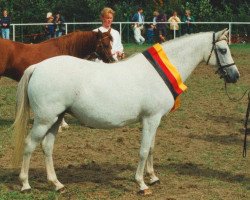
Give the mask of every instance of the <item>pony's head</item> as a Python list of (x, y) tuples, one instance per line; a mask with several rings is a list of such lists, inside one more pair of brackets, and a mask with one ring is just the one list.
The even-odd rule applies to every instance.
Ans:
[(215, 65), (219, 67), (218, 68), (216, 72), (220, 75), (220, 78), (224, 78), (225, 82), (230, 83), (234, 83), (238, 80), (240, 75), (238, 70), (232, 58), (230, 50), (227, 42), (228, 40), (228, 31), (229, 30), (225, 29), (216, 33), (213, 33), (212, 46), (211, 52), (207, 60), (207, 64)]
[(112, 54), (111, 50), (112, 48), (111, 43), (113, 39), (110, 33), (111, 29), (109, 29), (109, 31), (103, 33), (99, 30), (98, 29), (97, 38), (98, 42), (96, 47), (96, 51), (97, 57), (98, 57), (102, 60), (107, 63), (113, 62), (115, 61)]

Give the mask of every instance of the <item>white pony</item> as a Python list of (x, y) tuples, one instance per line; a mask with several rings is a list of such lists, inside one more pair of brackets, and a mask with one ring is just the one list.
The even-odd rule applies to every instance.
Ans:
[[(60, 56), (48, 59), (40, 63), (30, 66), (25, 72), (18, 86), (17, 107), (17, 113), (14, 125), (16, 138), (14, 154), (14, 160), (17, 165), (22, 154), (23, 159), (20, 177), (22, 184), (22, 191), (31, 189), (28, 180), (28, 172), (31, 155), (37, 145), (42, 141), (48, 180), (54, 184), (56, 190), (61, 190), (65, 186), (58, 181), (53, 165), (52, 154), (55, 137), (61, 121), (65, 113), (69, 113), (79, 119), (82, 124), (89, 127), (104, 129), (124, 126), (132, 123), (139, 122), (143, 125), (139, 164), (136, 173), (135, 178), (140, 187), (141, 194), (150, 194), (151, 192), (145, 183), (143, 177), (145, 165), (147, 174), (150, 176), (150, 185), (159, 181), (159, 179), (155, 174), (153, 166), (153, 151), (156, 132), (162, 117), (170, 111), (174, 104), (174, 99), (170, 91), (154, 68), (141, 52), (134, 56), (118, 63), (109, 64), (92, 62), (68, 56)], [(177, 67), (183, 81), (185, 81), (191, 73), (200, 62), (209, 60), (209, 64), (214, 65), (219, 65), (218, 73), (225, 78), (226, 82), (236, 82), (239, 77), (239, 73), (237, 68), (233, 62), (227, 42), (226, 42), (228, 31), (224, 30), (214, 34), (210, 32), (195, 34), (164, 43), (162, 45), (164, 50), (173, 64)], [(34, 124), (28, 136), (26, 137), (29, 114), (29, 108), (31, 108), (34, 114)]]

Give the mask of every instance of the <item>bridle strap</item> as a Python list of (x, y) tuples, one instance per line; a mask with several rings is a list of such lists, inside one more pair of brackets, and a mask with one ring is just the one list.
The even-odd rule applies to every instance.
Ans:
[(235, 63), (233, 63), (225, 65), (221, 65), (220, 58), (219, 60), (218, 52), (216, 47), (216, 43), (219, 42), (215, 40), (215, 32), (213, 32), (213, 39), (212, 43), (213, 45), (209, 55), (208, 59), (206, 63), (208, 66), (208, 63), (212, 55), (213, 50), (214, 51), (216, 56), (216, 60), (219, 67), (217, 71), (216, 72), (217, 74), (220, 70), (221, 71), (225, 68), (227, 68), (231, 66), (235, 65)]
[[(97, 46), (98, 48), (98, 45), (100, 45), (102, 49), (102, 51), (106, 52), (105, 53), (105, 55), (109, 55), (108, 54), (106, 50), (103, 46), (103, 42), (102, 44), (103, 39), (105, 39), (109, 37), (110, 36), (106, 36), (102, 38), (98, 41), (98, 42)], [(98, 52), (97, 53), (97, 47), (95, 51), (95, 52), (92, 53), (99, 59), (102, 60), (102, 59)], [(107, 59), (109, 63), (114, 62), (114, 60), (112, 56), (112, 55), (108, 57), (107, 58)]]
[(209, 55), (208, 59), (206, 63), (208, 66), (208, 63), (211, 57), (213, 51), (215, 47), (216, 42), (215, 39), (215, 32), (213, 32), (213, 39), (212, 43), (213, 45)]

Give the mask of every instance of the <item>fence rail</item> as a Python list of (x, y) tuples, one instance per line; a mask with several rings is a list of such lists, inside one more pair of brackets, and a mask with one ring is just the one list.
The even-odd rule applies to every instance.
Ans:
[[(225, 25), (228, 27), (229, 31), (229, 44), (231, 44), (232, 28), (233, 25), (250, 25), (250, 22), (192, 22), (193, 24), (200, 25)], [(12, 28), (12, 38), (14, 42), (16, 39), (16, 27), (29, 26), (43, 26), (51, 24), (49, 23), (24, 23), (20, 24), (14, 23), (15, 24), (11, 24)], [(67, 22), (66, 24), (65, 22), (66, 34), (67, 34), (69, 30), (69, 26), (84, 25), (99, 25), (102, 23), (100, 22)], [(119, 31), (122, 37), (122, 33), (123, 29), (122, 26), (126, 25), (130, 25), (134, 23), (132, 22), (113, 22), (114, 25), (119, 25)], [(157, 23), (166, 24), (170, 24), (170, 22), (159, 22)], [(154, 22), (152, 22), (144, 22), (144, 24), (150, 24)], [(180, 22), (179, 24), (185, 24), (184, 22)], [(174, 39), (175, 37), (175, 30), (174, 32)]]

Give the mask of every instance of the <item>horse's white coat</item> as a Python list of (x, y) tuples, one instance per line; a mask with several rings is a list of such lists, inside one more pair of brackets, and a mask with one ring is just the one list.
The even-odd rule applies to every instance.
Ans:
[[(32, 66), (25, 73), (24, 78), (20, 81), (18, 92), (25, 95), (25, 86), (24, 82), (30, 78), (28, 85), (28, 95), (30, 106), (34, 113), (34, 124), (32, 129), (26, 140), (22, 169), (20, 174), (20, 178), (24, 184), (22, 190), (29, 189), (28, 176), (29, 160), (36, 145), (43, 140), (43, 147), (45, 154), (48, 179), (55, 184), (57, 190), (62, 188), (63, 186), (57, 179), (53, 166), (52, 155), (53, 146), (56, 133), (64, 112), (72, 113), (75, 116), (86, 126), (97, 128), (113, 128), (140, 121), (143, 125), (141, 149), (140, 150), (140, 160), (136, 174), (136, 179), (142, 191), (149, 188), (144, 182), (143, 178), (144, 166), (149, 175), (152, 183), (160, 179), (154, 174), (153, 163), (153, 153), (155, 134), (162, 116), (168, 113), (174, 105), (174, 100), (169, 90), (161, 78), (144, 56), (140, 53), (126, 60), (117, 63), (109, 64), (92, 62), (68, 56), (60, 56), (49, 59)], [(198, 64), (202, 61), (208, 58), (212, 45), (212, 33), (201, 33), (162, 44), (164, 50), (172, 62), (178, 69), (181, 75), (184, 82)], [(220, 55), (220, 58), (223, 63), (231, 63), (232, 59), (229, 52), (225, 55)], [(231, 66), (228, 73), (231, 77), (238, 76), (238, 72), (236, 66)], [(226, 48), (230, 52), (227, 44), (224, 40), (217, 43), (218, 48)], [(227, 33), (218, 31), (215, 38), (218, 40)], [(216, 60), (213, 54), (209, 64), (216, 64)]]

